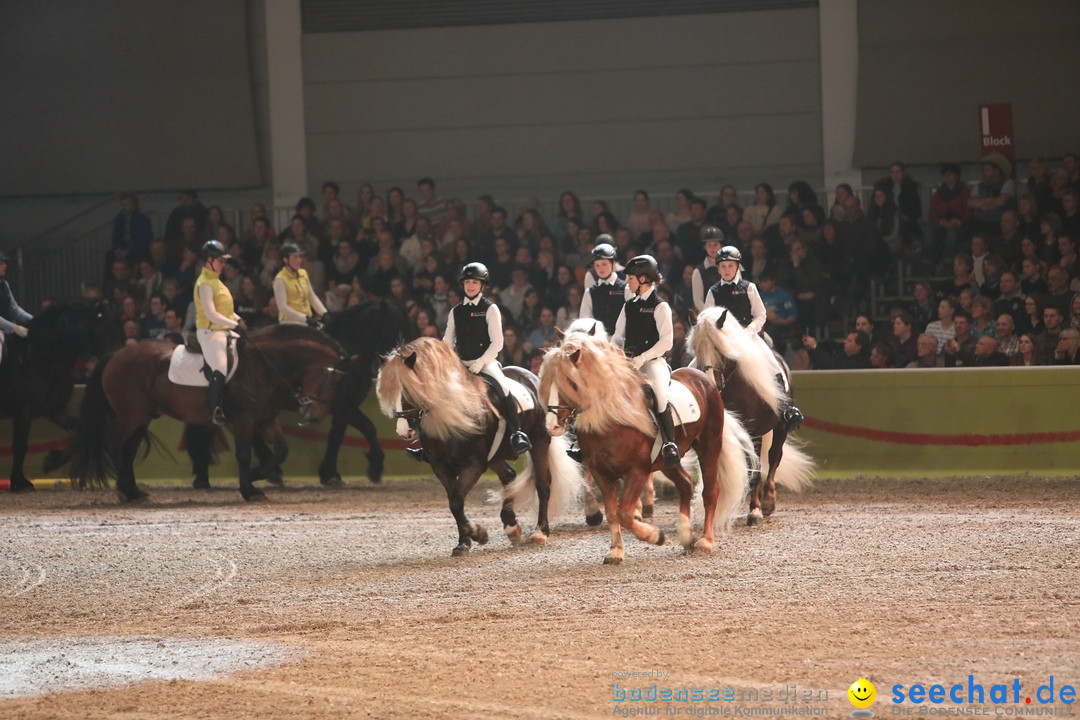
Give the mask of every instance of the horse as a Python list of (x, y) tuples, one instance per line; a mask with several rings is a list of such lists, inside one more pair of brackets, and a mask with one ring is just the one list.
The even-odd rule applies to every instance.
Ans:
[[(423, 337), (395, 349), (385, 360), (377, 377), (376, 392), (383, 412), (397, 420), (397, 434), (410, 442), (419, 438), (435, 474), (444, 487), (458, 529), (458, 542), (451, 555), (458, 558), (468, 553), (474, 541), (481, 546), (489, 540), (487, 530), (465, 517), (464, 499), (487, 468), (495, 472), (504, 488), (516, 479), (504, 426), (495, 409), (502, 407), (495, 389), (481, 376), (470, 374), (454, 351), (444, 341)], [(536, 544), (544, 544), (550, 532), (549, 517), (570, 504), (580, 491), (581, 475), (577, 465), (567, 457), (565, 441), (553, 442), (544, 427), (544, 415), (538, 400), (536, 376), (521, 367), (506, 367), (503, 373), (523, 386), (533, 407), (520, 413), (521, 429), (529, 436), (532, 446), (518, 486), (534, 489), (538, 500), (536, 529), (530, 539)], [(500, 516), (506, 536), (515, 544), (522, 536), (511, 497), (503, 500)]]
[[(372, 483), (381, 483), (385, 460), (385, 454), (379, 442), (377, 428), (361, 408), (377, 373), (381, 357), (409, 338), (408, 320), (398, 305), (385, 299), (371, 299), (331, 315), (322, 330), (338, 342), (354, 360), (348, 366), (346, 375), (342, 378), (330, 413), (331, 421), (324, 457), (318, 469), (321, 484), (328, 486), (341, 486), (342, 480), (337, 467), (339, 452), (349, 425), (360, 431), (369, 444), (367, 476)], [(185, 432), (189, 456), (192, 462), (195, 478), (193, 485), (198, 488), (209, 488), (210, 447), (215, 429), (204, 425), (189, 425)], [(283, 438), (279, 438), (271, 450), (256, 435), (254, 449), (261, 462), (254, 475), (256, 479), (265, 477), (275, 484), (281, 483), (280, 459), (287, 453)]]
[[(29, 335), (25, 338), (9, 338), (0, 371), (0, 413), (12, 418), (12, 465), (10, 473), (10, 490), (14, 492), (35, 490), (24, 470), (32, 419), (44, 417), (68, 432), (75, 429), (76, 422), (67, 412), (66, 408), (74, 387), (74, 374), (82, 375), (84, 362), (116, 350), (123, 342), (121, 329), (114, 312), (107, 303), (78, 300), (57, 302), (46, 308), (28, 324)], [(46, 471), (63, 462), (63, 451), (50, 451), (58, 454), (47, 458)]]
[[(99, 362), (88, 383), (81, 410), (69, 473), (78, 486), (104, 485), (111, 470), (117, 477), (117, 489), (125, 500), (135, 501), (148, 495), (136, 485), (133, 464), (138, 450), (152, 439), (147, 430), (151, 419), (163, 413), (189, 424), (208, 424), (211, 418), (206, 388), (178, 385), (168, 379), (170, 359), (176, 346), (168, 340), (146, 340), (127, 346)], [(240, 493), (245, 500), (265, 499), (265, 494), (252, 484), (251, 450), (254, 434), (280, 436), (277, 414), (290, 399), (297, 403), (302, 420), (315, 423), (329, 412), (348, 359), (340, 345), (317, 330), (299, 325), (275, 325), (249, 333), (239, 343), (237, 370), (226, 386), (224, 409), (235, 438)]]
[[(726, 412), (719, 391), (704, 373), (694, 369), (677, 369), (672, 375), (672, 386), (684, 386), (696, 406), (675, 431), (680, 454), (694, 447), (701, 467), (705, 513), (702, 537), (693, 536), (690, 513), (694, 485), (684, 467), (666, 468), (657, 450), (657, 429), (643, 385), (643, 379), (620, 349), (599, 338), (578, 333), (546, 353), (541, 367), (540, 393), (547, 401), (546, 424), (551, 435), (562, 435), (570, 418), (574, 417), (586, 468), (602, 490), (612, 540), (604, 564), (621, 564), (624, 559), (621, 524), (644, 542), (661, 545), (666, 541), (663, 531), (634, 517), (634, 506), (653, 470), (661, 471), (676, 484), (680, 496), (679, 541), (685, 551), (711, 552), (715, 545), (715, 528), (728, 529), (747, 489), (748, 465), (753, 460), (751, 439), (735, 418)], [(622, 477), (624, 485), (621, 500), (617, 495), (616, 482)]]
[(723, 396), (726, 407), (737, 414), (753, 439), (755, 453), (768, 468), (751, 479), (750, 505), (746, 523), (752, 526), (760, 523), (775, 511), (777, 483), (797, 493), (810, 485), (815, 463), (803, 450), (803, 445), (790, 438), (782, 417), (784, 409), (791, 403), (792, 394), (780, 385), (776, 377), (777, 369), (783, 373), (786, 386), (790, 388), (790, 370), (783, 358), (747, 332), (726, 308), (717, 306), (702, 310), (688, 339), (697, 367), (708, 372)]

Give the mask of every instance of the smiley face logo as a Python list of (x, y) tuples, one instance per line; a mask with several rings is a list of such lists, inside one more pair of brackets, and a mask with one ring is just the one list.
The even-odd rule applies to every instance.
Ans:
[(868, 707), (874, 703), (876, 699), (876, 690), (873, 684), (864, 678), (860, 678), (851, 685), (848, 690), (848, 697), (851, 704), (857, 708), (863, 709)]

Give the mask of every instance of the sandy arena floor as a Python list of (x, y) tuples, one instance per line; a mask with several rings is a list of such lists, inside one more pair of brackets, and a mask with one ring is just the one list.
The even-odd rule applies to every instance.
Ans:
[[(43, 491), (29, 496), (0, 494), (0, 516), (6, 539), (0, 571), (0, 718), (584, 718), (647, 710), (666, 716), (737, 715), (772, 706), (817, 708), (808, 714), (848, 717), (847, 687), (862, 675), (878, 686), (877, 717), (893, 716), (888, 700), (893, 684), (966, 683), (969, 673), (986, 686), (1019, 678), (1026, 692), (1047, 681), (1080, 685), (1080, 479), (970, 478), (964, 479), (823, 481), (803, 496), (781, 495), (777, 514), (761, 528), (736, 527), (711, 556), (683, 556), (677, 544), (651, 548), (628, 536), (625, 566), (601, 566), (609, 534), (570, 517), (556, 527), (547, 547), (511, 547), (501, 532), (496, 507), (483, 503), (487, 484), (470, 495), (469, 514), (491, 531), (491, 542), (462, 559), (449, 558), (456, 535), (442, 489), (434, 480), (391, 480), (377, 488), (360, 479), (337, 491), (308, 486), (269, 489), (270, 502), (245, 505), (234, 490), (197, 491), (181, 485), (152, 487), (149, 503), (121, 506), (111, 492)], [(737, 692), (813, 691), (813, 702), (616, 702), (618, 691), (663, 687), (732, 687)], [(660, 500), (656, 522), (674, 538), (675, 504)]]

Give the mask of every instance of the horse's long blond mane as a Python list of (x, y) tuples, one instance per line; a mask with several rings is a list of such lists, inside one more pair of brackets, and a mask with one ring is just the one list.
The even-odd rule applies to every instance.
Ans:
[(540, 395), (542, 403), (548, 403), (552, 386), (556, 387), (562, 402), (580, 410), (576, 423), (578, 431), (593, 433), (603, 433), (617, 426), (632, 427), (647, 435), (654, 435), (657, 430), (651, 414), (646, 406), (642, 377), (632, 366), (622, 351), (605, 340), (582, 333), (569, 334), (561, 346), (550, 349), (545, 355), (540, 374)]
[(564, 334), (564, 338), (568, 338), (572, 335), (578, 333), (586, 335), (590, 335), (603, 340), (610, 339), (602, 322), (602, 321), (591, 318), (578, 318), (570, 324)]
[[(402, 346), (391, 352), (381, 367), (376, 384), (376, 391), (382, 411), (392, 418), (400, 398), (425, 411), (421, 424), (425, 432), (441, 440), (465, 437), (483, 431), (485, 417), (490, 407), (484, 381), (468, 372), (455, 352), (443, 341), (428, 337), (424, 337)], [(415, 353), (415, 363), (411, 368), (405, 361)]]
[[(776, 364), (770, 350), (745, 330), (734, 316), (721, 305), (702, 310), (687, 340), (696, 358), (698, 368), (713, 377), (705, 368), (723, 366), (728, 359), (736, 364), (736, 370), (749, 384), (755, 388), (762, 399), (775, 409), (779, 409), (782, 402), (781, 390), (775, 379)], [(724, 317), (722, 328), (717, 328), (717, 321)]]

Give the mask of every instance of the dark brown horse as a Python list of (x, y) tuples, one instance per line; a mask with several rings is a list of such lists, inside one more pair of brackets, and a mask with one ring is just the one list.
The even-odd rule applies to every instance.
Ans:
[[(73, 431), (77, 422), (67, 414), (67, 405), (74, 388), (73, 376), (82, 374), (84, 361), (112, 352), (122, 345), (122, 334), (116, 317), (107, 303), (78, 300), (52, 304), (30, 321), (28, 338), (9, 337), (0, 370), (0, 414), (12, 418), (12, 465), (10, 473), (10, 489), (14, 492), (35, 490), (24, 470), (32, 419), (45, 417), (67, 431)], [(55, 467), (64, 462), (66, 449), (50, 452), (48, 464)]]
[[(791, 403), (790, 371), (784, 359), (747, 332), (725, 307), (711, 307), (702, 311), (688, 341), (695, 354), (695, 365), (709, 373), (720, 390), (727, 408), (737, 414), (753, 440), (756, 454), (768, 465), (752, 477), (747, 525), (756, 525), (775, 511), (777, 482), (796, 493), (810, 484), (815, 463), (789, 435), (783, 417), (783, 411)], [(783, 374), (787, 388), (781, 386), (776, 377), (778, 371)]]
[[(148, 440), (148, 425), (153, 418), (163, 413), (189, 424), (210, 423), (207, 388), (176, 385), (168, 379), (169, 360), (176, 345), (166, 340), (146, 340), (126, 347), (99, 363), (86, 388), (70, 469), (71, 477), (81, 485), (104, 484), (111, 469), (117, 476), (117, 488), (128, 501), (147, 496), (136, 484), (133, 465), (139, 447)], [(237, 371), (226, 387), (224, 409), (235, 438), (240, 493), (247, 500), (264, 498), (264, 493), (253, 485), (251, 467), (252, 440), (256, 433), (273, 438), (280, 436), (277, 414), (290, 400), (296, 403), (302, 418), (311, 423), (327, 415), (348, 361), (338, 343), (315, 329), (295, 325), (278, 325), (261, 329), (240, 340)]]
[[(705, 513), (702, 538), (693, 536), (690, 511), (694, 483), (683, 467), (666, 468), (655, 448), (657, 429), (642, 385), (643, 379), (620, 350), (605, 340), (576, 332), (546, 354), (541, 371), (540, 397), (547, 399), (547, 426), (552, 435), (562, 434), (569, 419), (574, 416), (585, 465), (602, 491), (611, 534), (611, 547), (603, 563), (616, 565), (624, 560), (621, 523), (642, 541), (662, 545), (665, 533), (635, 517), (634, 508), (653, 470), (662, 471), (676, 486), (680, 495), (679, 540), (687, 553), (694, 548), (710, 553), (715, 544), (715, 527), (725, 530), (735, 516), (747, 488), (748, 461), (753, 459), (750, 439), (734, 417), (726, 413), (721, 395), (709, 378), (695, 369), (677, 369), (671, 379), (685, 386), (695, 400), (699, 414), (676, 428), (676, 440), (681, 455), (693, 446), (700, 463)], [(621, 478), (624, 484), (621, 499), (617, 496), (617, 482)]]
[[(458, 530), (458, 543), (451, 554), (456, 557), (466, 555), (474, 541), (483, 546), (488, 540), (487, 530), (465, 517), (464, 499), (487, 468), (496, 473), (505, 489), (517, 475), (509, 463), (509, 443), (505, 437), (495, 441), (501, 425), (494, 408), (502, 406), (495, 392), (481, 377), (469, 373), (449, 345), (433, 338), (421, 338), (395, 350), (384, 362), (377, 380), (376, 390), (383, 412), (398, 419), (398, 435), (409, 441), (419, 439), (439, 480), (443, 483)], [(514, 486), (534, 490), (538, 498), (537, 528), (530, 540), (542, 545), (550, 533), (549, 512), (557, 512), (580, 492), (581, 480), (580, 468), (567, 457), (565, 442), (553, 442), (544, 427), (544, 414), (537, 397), (537, 377), (520, 367), (506, 367), (505, 376), (522, 384), (532, 396), (532, 409), (521, 413), (521, 427), (533, 443), (525, 470)], [(501, 515), (505, 533), (514, 543), (522, 537), (511, 496), (503, 500)]]

